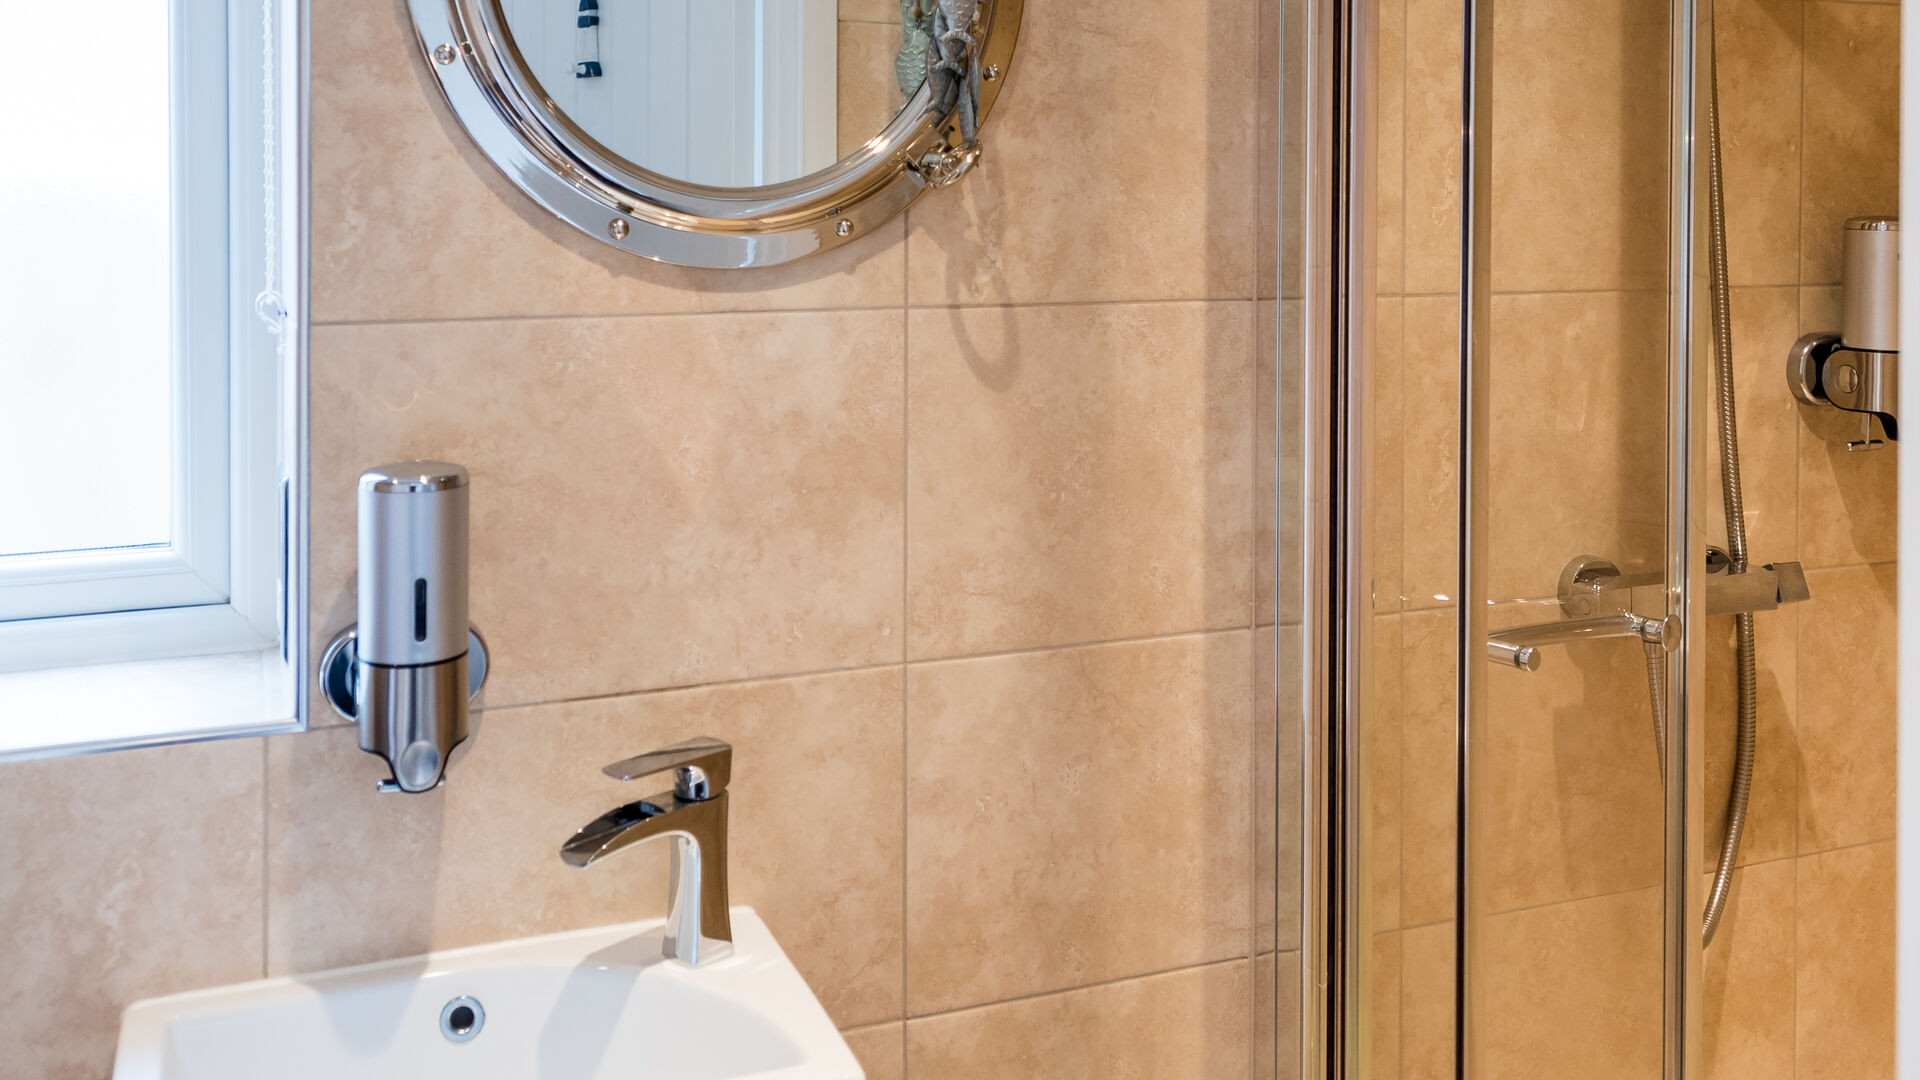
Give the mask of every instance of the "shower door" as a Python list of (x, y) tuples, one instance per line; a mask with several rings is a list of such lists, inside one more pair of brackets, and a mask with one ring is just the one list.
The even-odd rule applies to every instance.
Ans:
[(1303, 0), (1281, 47), (1304, 77), (1282, 101), (1283, 214), (1300, 215), (1300, 305), (1280, 309), (1279, 447), (1303, 460), (1302, 543), (1280, 547), (1281, 577), (1300, 581), (1301, 640), (1279, 643), (1281, 730), (1282, 822), (1291, 812), (1288, 768), (1299, 769), (1300, 978), (1276, 1028), (1297, 1022), (1302, 1077), (1632, 1078), (1892, 1075), (1893, 443), (1863, 415), (1795, 402), (1780, 373), (1797, 336), (1839, 327), (1841, 223), (1859, 215), (1895, 215), (1899, 4), (1815, 0)]
[(1279, 581), (1297, 580), (1301, 636), (1277, 641), (1279, 865), (1288, 866), (1287, 822), (1298, 825), (1298, 885), (1300, 979), (1277, 981), (1277, 1073), (1317, 1078), (1690, 1078), (1704, 1076), (1892, 1076), (1894, 485), (1898, 447), (1865, 415), (1793, 401), (1781, 369), (1795, 338), (1841, 324), (1841, 224), (1855, 216), (1896, 214), (1899, 3), (1783, 0), (1301, 0), (1283, 20), (1290, 81), (1281, 99), (1281, 236), (1298, 236), (1300, 283), (1279, 308), (1279, 496), (1307, 525), (1296, 546), (1279, 545)]

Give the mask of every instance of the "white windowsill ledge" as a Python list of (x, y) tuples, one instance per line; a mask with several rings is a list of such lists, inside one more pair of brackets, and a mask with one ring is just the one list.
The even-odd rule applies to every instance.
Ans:
[(285, 669), (276, 648), (257, 651), (0, 673), (0, 761), (24, 760), (163, 743), (299, 731)]

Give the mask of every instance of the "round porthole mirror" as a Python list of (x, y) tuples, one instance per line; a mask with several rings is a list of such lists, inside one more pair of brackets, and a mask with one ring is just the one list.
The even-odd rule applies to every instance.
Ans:
[(761, 266), (790, 261), (856, 240), (902, 211), (925, 191), (958, 181), (981, 156), (981, 127), (1005, 79), (1017, 36), (1022, 0), (408, 0), (426, 59), (457, 118), (487, 157), (540, 206), (607, 245), (662, 262), (713, 268)]

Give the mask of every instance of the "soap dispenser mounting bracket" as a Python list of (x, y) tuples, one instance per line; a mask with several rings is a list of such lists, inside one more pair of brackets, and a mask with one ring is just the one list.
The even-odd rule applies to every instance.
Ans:
[(1854, 450), (1875, 450), (1882, 444), (1870, 434), (1872, 421), (1878, 419), (1888, 439), (1898, 440), (1898, 352), (1869, 351), (1847, 348), (1838, 333), (1820, 332), (1803, 335), (1790, 350), (1787, 366), (1788, 382), (1795, 398), (1806, 405), (1826, 405), (1862, 414), (1868, 428), (1859, 441), (1847, 444)]

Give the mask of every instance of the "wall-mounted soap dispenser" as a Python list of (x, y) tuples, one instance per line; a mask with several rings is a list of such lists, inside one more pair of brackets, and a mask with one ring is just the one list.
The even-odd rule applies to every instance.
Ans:
[(1810, 405), (1829, 405), (1862, 414), (1862, 438), (1847, 443), (1850, 450), (1874, 450), (1883, 444), (1871, 431), (1876, 418), (1889, 439), (1897, 439), (1899, 224), (1895, 217), (1873, 216), (1848, 219), (1844, 228), (1842, 328), (1839, 332), (1808, 333), (1794, 344), (1787, 362), (1787, 380), (1797, 400)]
[(336, 712), (358, 724), (360, 748), (388, 761), (392, 778), (378, 782), (381, 791), (424, 792), (441, 784), (449, 754), (468, 735), (468, 704), (487, 678), (487, 656), (484, 643), (468, 621), (468, 564), (469, 476), (462, 466), (440, 462), (412, 461), (379, 466), (362, 474), (358, 483), (358, 622), (337, 635), (322, 654), (320, 686)]

